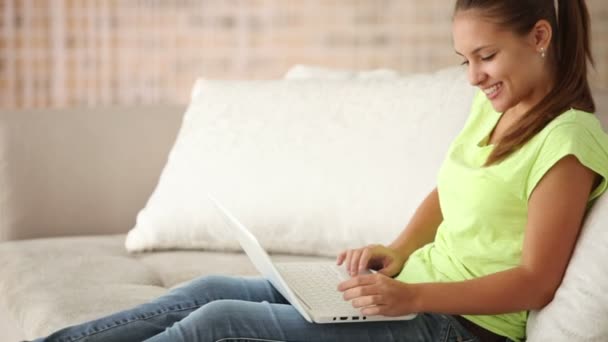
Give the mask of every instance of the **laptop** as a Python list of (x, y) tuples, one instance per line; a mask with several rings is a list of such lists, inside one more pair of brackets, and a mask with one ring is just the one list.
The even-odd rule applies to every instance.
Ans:
[(337, 290), (338, 284), (350, 277), (343, 266), (338, 266), (331, 262), (294, 262), (274, 263), (253, 234), (213, 196), (209, 194), (208, 197), (221, 214), (232, 231), (237, 238), (239, 243), (255, 267), (273, 286), (309, 323), (344, 323), (382, 321), (409, 320), (414, 318), (416, 314), (392, 317), (378, 315), (368, 316), (363, 316), (358, 309), (353, 308), (351, 303), (343, 299), (342, 293)]

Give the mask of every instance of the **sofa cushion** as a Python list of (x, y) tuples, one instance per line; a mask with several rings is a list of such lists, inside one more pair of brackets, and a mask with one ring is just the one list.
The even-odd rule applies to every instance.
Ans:
[[(128, 254), (124, 248), (124, 235), (54, 238), (5, 242), (0, 244), (0, 311), (20, 326), (28, 339), (39, 337), (66, 326), (93, 319), (143, 303), (163, 294), (168, 289), (200, 276), (209, 274), (258, 275), (245, 255), (241, 253), (223, 253), (184, 251), (167, 251), (148, 254)], [(273, 259), (280, 261), (303, 260), (323, 260), (327, 259), (275, 255)]]
[(233, 250), (238, 247), (234, 237), (227, 233), (222, 219), (207, 200), (206, 194), (210, 192), (248, 226), (269, 251), (333, 256), (341, 249), (375, 242), (388, 243), (399, 233), (424, 197), (433, 189), (437, 172), (450, 142), (460, 130), (467, 116), (474, 90), (467, 84), (465, 70), (456, 68), (431, 74), (415, 75), (395, 80), (339, 81), (312, 80), (290, 81), (198, 81), (176, 142), (156, 188), (145, 207), (138, 215), (136, 226), (129, 232), (125, 247), (131, 251), (178, 248), (204, 248), (218, 250)]

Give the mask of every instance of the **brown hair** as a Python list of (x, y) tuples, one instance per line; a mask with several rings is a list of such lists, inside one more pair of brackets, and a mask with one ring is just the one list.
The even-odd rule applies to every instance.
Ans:
[(455, 12), (474, 8), (490, 19), (520, 35), (528, 34), (539, 20), (545, 19), (551, 24), (553, 35), (548, 53), (555, 73), (555, 86), (542, 100), (531, 109), (505, 133), (491, 153), (486, 161), (485, 166), (489, 166), (502, 160), (518, 149), (555, 118), (570, 108), (574, 108), (591, 113), (595, 112), (595, 106), (587, 79), (587, 59), (593, 64), (590, 46), (590, 22), (588, 10), (584, 0), (558, 0), (559, 19), (556, 15), (554, 0), (519, 0), (515, 1), (493, 0), (456, 0)]

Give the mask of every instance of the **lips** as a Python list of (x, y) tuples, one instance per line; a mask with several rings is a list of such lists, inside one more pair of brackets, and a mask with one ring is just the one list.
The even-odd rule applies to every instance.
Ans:
[(503, 82), (499, 82), (490, 87), (486, 88), (483, 89), (483, 91), (490, 100), (496, 98), (503, 86)]

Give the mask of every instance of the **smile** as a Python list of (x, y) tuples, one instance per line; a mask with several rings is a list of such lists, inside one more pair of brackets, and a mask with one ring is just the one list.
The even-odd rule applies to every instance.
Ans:
[(498, 93), (502, 88), (502, 82), (500, 82), (488, 88), (483, 89), (483, 91), (487, 96), (490, 99), (492, 99), (496, 97)]

